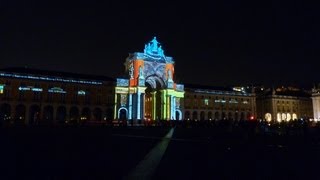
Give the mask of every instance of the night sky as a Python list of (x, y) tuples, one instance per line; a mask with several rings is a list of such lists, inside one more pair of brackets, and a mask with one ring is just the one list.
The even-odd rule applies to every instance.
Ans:
[(0, 2), (0, 68), (16, 66), (26, 66), (32, 68), (104, 75), (112, 77), (122, 76), (124, 72), (123, 64), (128, 53), (143, 52), (144, 45), (155, 36), (162, 45), (165, 55), (173, 57), (176, 63), (175, 69), (176, 80), (181, 83), (189, 83), (220, 86), (252, 84), (277, 85), (297, 85), (309, 87), (320, 82), (318, 62), (320, 58), (320, 17), (319, 8), (312, 4), (295, 1), (251, 1), (242, 2), (234, 0), (224, 1), (183, 1), (175, 3), (170, 1), (153, 1), (140, 3), (136, 1), (91, 1), (87, 0), (67, 1), (24, 1), (9, 0)]

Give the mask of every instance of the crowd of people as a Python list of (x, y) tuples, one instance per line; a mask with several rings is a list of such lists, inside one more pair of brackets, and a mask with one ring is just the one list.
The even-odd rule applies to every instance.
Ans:
[[(135, 126), (148, 127), (165, 127), (188, 128), (208, 128), (217, 129), (228, 132), (237, 131), (245, 131), (254, 133), (285, 134), (305, 134), (311, 132), (315, 132), (320, 131), (320, 122), (298, 119), (299, 120), (283, 121), (279, 122), (275, 121), (257, 120), (230, 120), (226, 119), (222, 120), (211, 119), (209, 120), (183, 120), (179, 121), (173, 120), (119, 120), (94, 121), (66, 122), (62, 123), (52, 124), (44, 124), (38, 123), (27, 126), (91, 126), (95, 127), (99, 126), (112, 127), (131, 127)], [(14, 124), (3, 124), (0, 126), (4, 127), (15, 126)]]
[(218, 129), (223, 130), (229, 132), (242, 130), (247, 131), (254, 133), (275, 134), (307, 134), (305, 133), (320, 131), (320, 122), (311, 121), (307, 120), (299, 119), (288, 121), (282, 121), (280, 122), (276, 121), (256, 120), (230, 120), (224, 119), (226, 120), (184, 120), (180, 121), (172, 120), (163, 120), (155, 121), (151, 120), (147, 121), (124, 121), (116, 120), (104, 125), (111, 126), (130, 126), (159, 127), (166, 127), (189, 128), (207, 128)]

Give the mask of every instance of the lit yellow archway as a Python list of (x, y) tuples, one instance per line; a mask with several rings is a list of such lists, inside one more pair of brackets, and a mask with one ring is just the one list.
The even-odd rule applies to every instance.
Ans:
[(265, 116), (265, 120), (269, 122), (272, 120), (272, 116), (271, 113), (266, 113)]

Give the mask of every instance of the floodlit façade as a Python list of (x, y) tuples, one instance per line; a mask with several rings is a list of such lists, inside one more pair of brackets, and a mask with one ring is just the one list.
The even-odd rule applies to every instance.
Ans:
[(175, 62), (173, 58), (165, 55), (162, 46), (155, 37), (145, 45), (143, 51), (131, 53), (124, 62), (127, 78), (114, 78), (81, 74), (49, 71), (25, 68), (5, 68), (0, 70), (0, 124), (61, 124), (70, 123), (74, 124), (87, 122), (98, 123), (124, 121), (130, 124), (142, 124), (146, 122), (155, 122), (172, 120), (176, 121), (191, 120), (197, 121), (228, 120), (238, 121), (243, 120), (265, 120), (271, 122), (289, 121), (298, 119), (311, 120), (318, 120), (320, 116), (320, 97), (318, 88), (308, 91), (291, 87), (255, 87), (251, 86), (237, 87), (224, 87), (206, 86), (191, 84), (180, 84), (175, 81)]

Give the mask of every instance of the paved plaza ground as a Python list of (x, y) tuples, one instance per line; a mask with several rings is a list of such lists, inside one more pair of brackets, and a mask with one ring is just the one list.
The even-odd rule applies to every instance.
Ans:
[(178, 127), (11, 127), (0, 129), (1, 152), (0, 171), (0, 179), (144, 179), (270, 179), (302, 179), (319, 177), (320, 144), (318, 129), (314, 129), (307, 134), (258, 133), (239, 128), (231, 130), (217, 127), (213, 128), (201, 127), (194, 128)]

